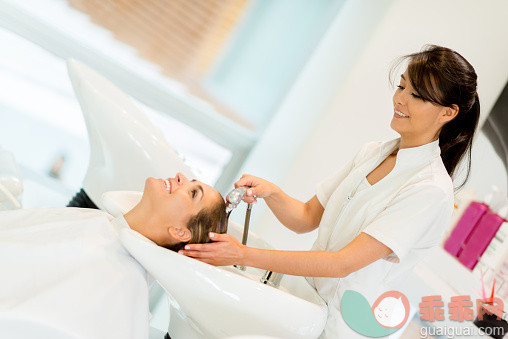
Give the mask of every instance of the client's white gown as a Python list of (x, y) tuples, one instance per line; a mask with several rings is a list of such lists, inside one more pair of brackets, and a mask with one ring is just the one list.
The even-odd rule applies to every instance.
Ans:
[(65, 338), (147, 338), (149, 329), (147, 272), (128, 253), (118, 241), (117, 234), (120, 228), (128, 226), (122, 216), (116, 219), (107, 213), (97, 210), (74, 208), (53, 208), (49, 209), (32, 209), (0, 212), (0, 332), (4, 338), (9, 330), (14, 331), (9, 324), (24, 324), (8, 337), (22, 338), (24, 329), (30, 334), (30, 327), (53, 328)]

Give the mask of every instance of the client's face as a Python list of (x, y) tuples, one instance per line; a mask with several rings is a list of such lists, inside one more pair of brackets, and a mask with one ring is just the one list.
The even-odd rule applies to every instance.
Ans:
[(171, 242), (185, 242), (190, 240), (191, 234), (187, 228), (187, 224), (190, 218), (205, 208), (210, 208), (216, 205), (218, 201), (223, 199), (218, 192), (210, 186), (196, 180), (189, 181), (183, 174), (179, 173), (173, 178), (162, 179), (150, 178), (146, 179), (142, 202), (151, 211), (153, 218), (159, 221), (160, 229), (155, 229), (145, 230), (145, 236), (153, 240), (160, 245), (166, 245)]

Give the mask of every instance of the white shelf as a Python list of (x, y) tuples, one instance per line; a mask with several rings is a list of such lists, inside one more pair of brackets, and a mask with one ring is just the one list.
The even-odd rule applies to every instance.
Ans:
[[(447, 252), (440, 245), (431, 251), (413, 270), (405, 282), (402, 291), (417, 308), (415, 316), (420, 317), (419, 303), (422, 301), (422, 296), (440, 295), (444, 303), (444, 321), (424, 322), (428, 326), (432, 326), (443, 329), (452, 328), (458, 333), (478, 333), (478, 330), (472, 321), (456, 321), (450, 320), (449, 316), (448, 304), (451, 300), (451, 297), (462, 295), (469, 295), (473, 304), (474, 315), (476, 316), (476, 299), (481, 297), (481, 283), (471, 270), (462, 265), (458, 260)], [(466, 338), (485, 338), (485, 336), (469, 336)]]
[(481, 283), (477, 277), (473, 273), (473, 272), (460, 263), (457, 258), (448, 253), (440, 245), (431, 251), (414, 269), (414, 272), (425, 279), (426, 283), (437, 291), (441, 291), (444, 299), (446, 297), (461, 295), (470, 295), (472, 299), (481, 298)]

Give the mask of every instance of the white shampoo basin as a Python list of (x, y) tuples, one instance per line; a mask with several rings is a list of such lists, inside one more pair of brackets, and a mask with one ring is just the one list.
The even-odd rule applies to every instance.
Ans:
[[(175, 338), (221, 338), (237, 335), (264, 335), (285, 338), (314, 338), (319, 336), (326, 322), (327, 312), (325, 303), (303, 277), (285, 276), (281, 282), (281, 288), (272, 287), (259, 282), (264, 271), (249, 269), (245, 273), (233, 267), (215, 267), (158, 246), (135, 231), (125, 228), (120, 235), (121, 241), (126, 248), (149, 272), (167, 292), (171, 307), (168, 333)], [(229, 228), (238, 228), (241, 226), (230, 223)]]

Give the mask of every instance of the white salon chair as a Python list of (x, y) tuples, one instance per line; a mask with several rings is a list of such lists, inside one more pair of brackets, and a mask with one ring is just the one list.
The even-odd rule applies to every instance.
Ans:
[(82, 189), (68, 205), (72, 207), (97, 207), (103, 209), (101, 205), (101, 197), (104, 192), (121, 190), (134, 191), (142, 191), (147, 177), (165, 178), (180, 172), (190, 178), (196, 177), (191, 170), (177, 154), (165, 138), (161, 131), (153, 124), (128, 95), (123, 92), (107, 79), (93, 69), (74, 59), (69, 59), (67, 63), (68, 71), (75, 94), (81, 107), (88, 134), (90, 149), (90, 158), (87, 171), (83, 180)]

